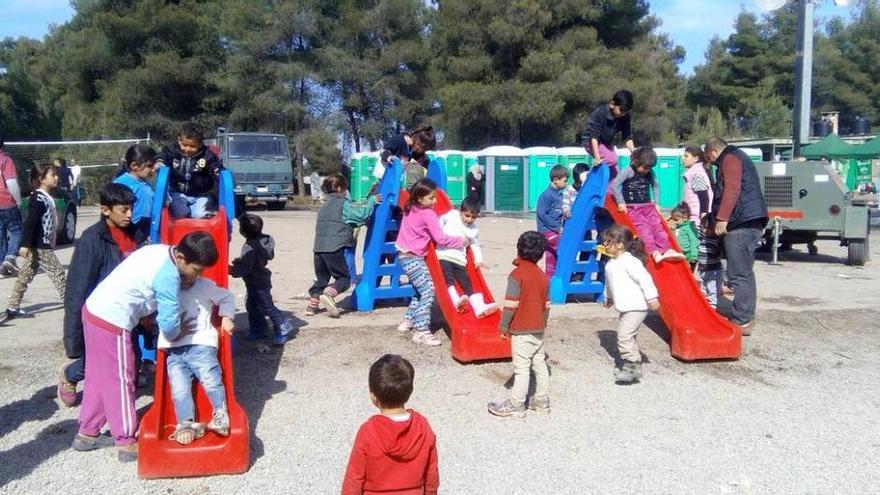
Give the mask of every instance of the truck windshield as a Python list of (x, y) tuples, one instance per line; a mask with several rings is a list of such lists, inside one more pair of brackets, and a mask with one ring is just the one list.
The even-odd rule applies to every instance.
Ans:
[(287, 158), (287, 143), (285, 138), (281, 136), (229, 136), (228, 141), (228, 154), (230, 158), (252, 158), (257, 157), (280, 158)]

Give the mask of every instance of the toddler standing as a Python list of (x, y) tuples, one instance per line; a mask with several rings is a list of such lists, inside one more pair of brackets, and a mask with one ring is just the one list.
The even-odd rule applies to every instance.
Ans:
[[(486, 304), (483, 293), (474, 293), (467, 269), (467, 253), (466, 248), (459, 249), (449, 248), (438, 248), (437, 253), (444, 275), (450, 298), (459, 309), (469, 302), (476, 316), (480, 318), (490, 315), (498, 310), (498, 305), (494, 303)], [(484, 267), (483, 257), (478, 238), (478, 230), (475, 222), (480, 212), (480, 204), (477, 198), (469, 196), (462, 201), (460, 211), (453, 209), (439, 218), (444, 233), (452, 237), (462, 237), (468, 239), (470, 248), (473, 254), (474, 262), (477, 267)], [(461, 287), (465, 294), (459, 294), (456, 285), (456, 281)]]
[(623, 170), (615, 177), (612, 186), (612, 193), (618, 205), (618, 211), (628, 213), (636, 230), (646, 249), (656, 263), (666, 260), (685, 259), (684, 255), (672, 249), (656, 203), (660, 200), (659, 182), (652, 170), (658, 160), (653, 148), (645, 146), (637, 149), (632, 153), (630, 167)]
[(699, 242), (697, 229), (694, 223), (691, 219), (689, 208), (687, 202), (681, 202), (672, 210), (668, 222), (674, 233), (677, 241), (686, 259), (692, 268), (696, 265), (699, 252)]
[(606, 284), (605, 289), (605, 307), (612, 307), (620, 313), (618, 325), (616, 329), (619, 353), (623, 361), (622, 367), (616, 370), (615, 379), (616, 384), (630, 384), (638, 381), (642, 376), (641, 353), (637, 342), (638, 330), (645, 318), (649, 307), (655, 311), (659, 310), (658, 292), (649, 273), (644, 266), (644, 253), (641, 241), (635, 239), (631, 231), (624, 226), (616, 225), (604, 231), (603, 242), (604, 251), (610, 258), (605, 267)]
[(58, 185), (59, 180), (56, 174), (54, 165), (50, 163), (36, 164), (30, 171), (31, 184), (35, 189), (30, 197), (27, 215), (24, 222), (19, 253), (23, 262), (20, 266), (19, 273), (8, 299), (6, 311), (0, 315), (0, 323), (16, 317), (33, 316), (29, 313), (21, 310), (20, 305), (29, 285), (33, 280), (40, 266), (45, 270), (54, 284), (60, 299), (64, 301), (66, 286), (66, 281), (64, 269), (54, 252), (56, 241), (58, 219), (55, 202), (51, 193)]
[(517, 243), (517, 257), (514, 263), (516, 267), (509, 275), (500, 329), (503, 338), (510, 338), (514, 371), (514, 382), (508, 399), (490, 402), (487, 407), (490, 414), (503, 417), (523, 417), (526, 413), (526, 402), (530, 379), (530, 371), (535, 377), (535, 391), (528, 408), (539, 413), (550, 413), (549, 390), (549, 371), (544, 350), (544, 334), (549, 314), (548, 281), (536, 264), (541, 258), (546, 246), (544, 236), (534, 231), (522, 233)]
[(701, 229), (698, 230), (700, 241), (698, 263), (698, 271), (702, 287), (709, 303), (713, 308), (717, 308), (718, 293), (722, 283), (721, 239), (714, 232), (714, 226), (709, 225), (708, 216), (703, 219)]
[(397, 329), (402, 332), (412, 331), (412, 339), (413, 343), (435, 346), (441, 345), (441, 341), (430, 331), (431, 309), (434, 299), (434, 286), (425, 260), (428, 250), (428, 243), (432, 241), (439, 247), (448, 247), (462, 250), (466, 245), (464, 239), (446, 235), (441, 228), (438, 217), (433, 208), (436, 202), (436, 185), (431, 179), (420, 179), (409, 191), (409, 198), (404, 208), (404, 214), (396, 242), (399, 262), (415, 290), (415, 295), (411, 300), (403, 319)]
[(548, 279), (555, 273), (558, 246), (563, 229), (563, 203), (562, 196), (568, 180), (569, 172), (567, 168), (561, 165), (557, 165), (550, 170), (550, 184), (538, 199), (536, 209), (537, 231), (545, 237), (546, 245), (545, 272)]

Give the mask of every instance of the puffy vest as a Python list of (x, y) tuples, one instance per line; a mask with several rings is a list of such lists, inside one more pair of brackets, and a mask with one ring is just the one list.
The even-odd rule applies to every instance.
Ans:
[(325, 253), (334, 252), (342, 248), (353, 246), (353, 227), (343, 222), (342, 212), (345, 199), (337, 194), (329, 194), (325, 204), (318, 213), (316, 224), (316, 232), (314, 244), (314, 253)]
[(735, 146), (727, 146), (719, 156), (715, 163), (717, 164), (717, 179), (714, 186), (714, 193), (712, 209), (713, 214), (717, 214), (721, 204), (725, 182), (724, 174), (721, 165), (728, 155), (734, 155), (738, 160), (742, 169), (741, 176), (741, 186), (739, 198), (728, 220), (728, 230), (732, 230), (743, 223), (755, 220), (763, 220), (765, 224), (768, 219), (768, 212), (765, 200), (761, 189), (759, 177), (755, 165), (745, 153)]

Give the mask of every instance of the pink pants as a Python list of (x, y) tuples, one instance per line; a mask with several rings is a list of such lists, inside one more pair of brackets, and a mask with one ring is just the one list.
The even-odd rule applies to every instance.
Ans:
[(599, 153), (601, 160), (609, 166), (611, 172), (610, 177), (612, 179), (617, 175), (619, 159), (614, 148), (601, 143), (599, 145)]
[(627, 212), (635, 228), (637, 234), (644, 244), (646, 253), (650, 255), (656, 251), (663, 253), (671, 247), (668, 236), (665, 230), (662, 217), (657, 211), (655, 205), (651, 203), (645, 204), (627, 204)]
[(83, 329), (85, 344), (85, 351), (87, 355), (83, 395), (79, 418), (79, 432), (84, 435), (95, 436), (99, 435), (102, 427), (107, 423), (118, 447), (137, 442), (138, 419), (135, 406), (135, 372), (136, 368), (130, 331), (117, 327), (94, 316), (83, 306)]
[(559, 243), (561, 237), (560, 234), (553, 232), (543, 232), (546, 241), (545, 258), (545, 273), (549, 279), (554, 275), (557, 261), (557, 251)]

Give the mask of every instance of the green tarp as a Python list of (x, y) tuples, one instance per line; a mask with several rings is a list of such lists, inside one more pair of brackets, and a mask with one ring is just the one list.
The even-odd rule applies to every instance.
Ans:
[(880, 135), (860, 145), (854, 146), (850, 156), (854, 158), (867, 159), (875, 159), (880, 158)]
[(848, 158), (852, 156), (856, 148), (842, 140), (837, 134), (832, 133), (821, 140), (815, 143), (805, 146), (802, 151), (802, 155), (808, 159), (819, 159), (823, 157), (832, 158)]

